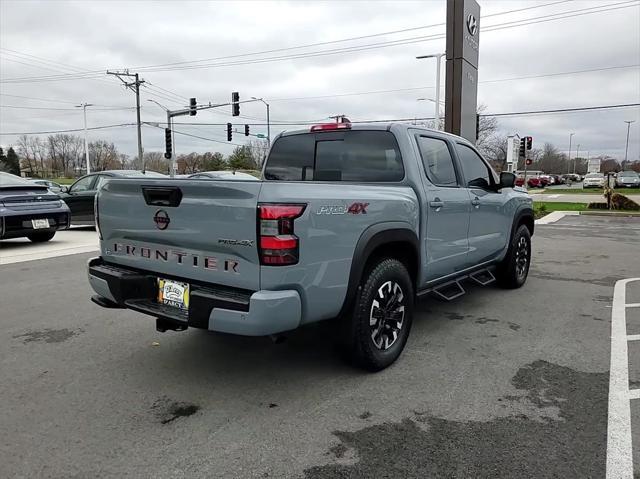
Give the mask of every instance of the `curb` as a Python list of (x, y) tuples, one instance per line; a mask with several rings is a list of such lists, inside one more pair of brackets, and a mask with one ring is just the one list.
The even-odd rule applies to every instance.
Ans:
[(576, 216), (581, 213), (577, 211), (554, 211), (543, 217), (534, 221), (536, 225), (542, 225), (554, 223), (561, 219), (565, 216)]

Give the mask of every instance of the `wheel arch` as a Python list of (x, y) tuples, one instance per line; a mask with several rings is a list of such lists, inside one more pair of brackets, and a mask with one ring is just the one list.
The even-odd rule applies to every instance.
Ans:
[(419, 241), (416, 233), (409, 224), (401, 222), (387, 222), (373, 225), (367, 228), (361, 235), (356, 245), (351, 265), (346, 296), (340, 312), (340, 317), (348, 312), (353, 304), (362, 277), (371, 261), (378, 258), (389, 257), (398, 259), (407, 267), (415, 290), (419, 271)]
[(533, 236), (534, 232), (534, 223), (535, 225), (533, 209), (528, 207), (522, 209), (518, 211), (515, 217), (512, 225), (512, 229), (510, 238), (513, 238), (513, 236), (517, 230), (521, 225), (525, 225), (529, 231), (530, 235)]

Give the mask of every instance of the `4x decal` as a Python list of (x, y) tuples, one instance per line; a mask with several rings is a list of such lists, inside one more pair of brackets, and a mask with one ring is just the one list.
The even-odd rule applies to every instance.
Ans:
[(334, 215), (355, 214), (353, 215), (362, 214), (367, 214), (366, 208), (369, 206), (369, 203), (356, 202), (348, 206), (340, 205), (324, 205), (319, 207), (316, 214), (321, 215)]

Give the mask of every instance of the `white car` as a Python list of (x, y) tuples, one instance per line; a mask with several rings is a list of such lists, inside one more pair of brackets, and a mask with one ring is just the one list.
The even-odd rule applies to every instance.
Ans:
[(583, 188), (592, 188), (590, 187), (599, 188), (604, 188), (605, 184), (605, 176), (601, 173), (590, 173), (585, 176), (583, 183)]
[(640, 175), (634, 171), (622, 171), (617, 174), (616, 179), (616, 187), (625, 187), (636, 188), (640, 187)]

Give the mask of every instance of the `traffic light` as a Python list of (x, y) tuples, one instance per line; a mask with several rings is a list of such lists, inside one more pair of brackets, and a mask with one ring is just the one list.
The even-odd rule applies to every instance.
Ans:
[(197, 112), (196, 108), (197, 104), (196, 98), (190, 98), (190, 108), (189, 115), (191, 116), (195, 116)]
[(232, 125), (231, 123), (227, 123), (227, 139), (228, 141), (232, 141)]
[(519, 157), (523, 158), (525, 157), (526, 139), (527, 138), (521, 138), (520, 142), (519, 153)]
[(239, 94), (238, 92), (232, 92), (232, 116), (238, 116), (240, 115)]
[(165, 128), (165, 153), (164, 155), (166, 159), (170, 159), (172, 156), (172, 132), (170, 128)]
[(245, 124), (244, 127), (244, 134), (245, 136), (249, 136), (250, 132), (250, 128), (248, 124)]
[(526, 148), (527, 150), (531, 150), (532, 148), (532, 138), (531, 136), (527, 136), (526, 139)]

